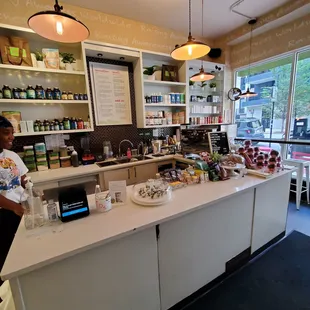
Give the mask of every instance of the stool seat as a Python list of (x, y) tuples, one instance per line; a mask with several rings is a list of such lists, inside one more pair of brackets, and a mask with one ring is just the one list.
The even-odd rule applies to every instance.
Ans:
[[(296, 186), (296, 190), (292, 190), (290, 191), (296, 193), (296, 206), (299, 211), (301, 198), (302, 193), (306, 192), (307, 194), (307, 202), (309, 205), (309, 196), (310, 170), (310, 162), (308, 161), (297, 159), (287, 159), (282, 161), (284, 165), (293, 166), (297, 168), (298, 168), (296, 172), (297, 176), (296, 177), (296, 184), (292, 184), (290, 185)], [(303, 179), (304, 169), (306, 172), (306, 186), (307, 187), (303, 186)]]

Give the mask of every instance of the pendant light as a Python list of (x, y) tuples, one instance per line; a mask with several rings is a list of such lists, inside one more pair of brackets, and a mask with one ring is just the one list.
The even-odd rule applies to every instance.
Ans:
[(190, 60), (200, 58), (204, 56), (210, 52), (210, 47), (204, 43), (199, 41), (197, 41), (192, 37), (191, 30), (191, 0), (189, 0), (189, 30), (188, 41), (185, 43), (181, 45), (176, 45), (174, 50), (171, 53), (172, 58), (176, 59), (177, 60)]
[[(201, 82), (213, 79), (215, 76), (212, 74), (204, 71), (203, 65), (203, 61), (201, 61), (201, 67), (198, 73), (197, 73), (190, 78), (191, 81), (196, 82)], [(203, 15), (203, 1), (205, 0), (202, 0), (202, 35), (203, 38), (204, 31), (204, 27), (203, 20), (204, 22)]]
[[(256, 19), (252, 19), (247, 23), (251, 26), (250, 43), (249, 61), (248, 83), (249, 81), (251, 70), (251, 59), (252, 45), (252, 41), (253, 25), (256, 24), (257, 20)], [(249, 87), (248, 87), (246, 92), (242, 93), (239, 97), (240, 98), (247, 98), (254, 97), (258, 95), (256, 92), (251, 92)]]
[(28, 23), (29, 27), (42, 37), (55, 41), (66, 43), (73, 43), (80, 42), (87, 39), (90, 33), (88, 28), (81, 22), (72, 16), (68, 14), (62, 12), (63, 7), (58, 4), (58, 0), (55, 0), (54, 11), (42, 11), (37, 13), (33, 15), (28, 19)]

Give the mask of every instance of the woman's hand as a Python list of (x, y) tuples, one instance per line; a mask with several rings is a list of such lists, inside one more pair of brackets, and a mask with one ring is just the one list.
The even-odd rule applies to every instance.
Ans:
[(13, 210), (15, 214), (21, 217), (22, 217), (24, 213), (24, 209), (20, 204), (16, 203), (15, 203), (14, 208)]

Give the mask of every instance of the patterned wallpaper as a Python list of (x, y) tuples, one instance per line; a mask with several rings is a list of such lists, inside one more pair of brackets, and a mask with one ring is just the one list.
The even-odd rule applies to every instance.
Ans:
[[(114, 154), (118, 154), (118, 146), (120, 141), (124, 139), (128, 139), (133, 142), (135, 148), (143, 139), (140, 134), (148, 133), (151, 138), (154, 130), (150, 129), (138, 129), (136, 126), (136, 118), (135, 97), (134, 80), (133, 67), (132, 63), (104, 59), (91, 57), (87, 57), (88, 76), (90, 73), (89, 70), (89, 62), (95, 62), (119, 65), (128, 67), (129, 73), (130, 92), (132, 116), (133, 125), (103, 126), (94, 126), (94, 132), (90, 132), (89, 134), (70, 134), (70, 140), (66, 141), (66, 145), (73, 145), (78, 152), (81, 152), (81, 148), (80, 139), (82, 136), (89, 135), (90, 139), (90, 148), (93, 152), (102, 154), (103, 150), (103, 141), (107, 140), (111, 142)], [(24, 145), (32, 145), (40, 142), (44, 142), (44, 136), (31, 136), (29, 137), (17, 137), (15, 138), (13, 150), (17, 152), (21, 152)], [(171, 135), (175, 134), (175, 128), (162, 128), (158, 130), (160, 135)], [(93, 103), (93, 97), (91, 87), (90, 88), (91, 92), (90, 97)], [(94, 114), (94, 108), (92, 104), (93, 119), (95, 119)], [(129, 147), (124, 144), (124, 148)], [(89, 76), (89, 81), (91, 80)]]

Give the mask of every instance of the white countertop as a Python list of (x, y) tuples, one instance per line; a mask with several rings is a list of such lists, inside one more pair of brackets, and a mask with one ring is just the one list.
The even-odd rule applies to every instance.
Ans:
[[(106, 213), (98, 213), (94, 211), (88, 217), (65, 224), (60, 223), (55, 226), (51, 226), (39, 228), (32, 231), (26, 231), (23, 224), (20, 225), (4, 266), (1, 273), (4, 280), (10, 279), (19, 275), (27, 273), (34, 270), (106, 243), (133, 233), (172, 219), (227, 198), (267, 182), (274, 182), (279, 177), (292, 171), (284, 171), (277, 173), (269, 179), (264, 179), (248, 175), (243, 178), (237, 179), (232, 179), (221, 182), (210, 182), (203, 184), (189, 186), (185, 188), (174, 191), (172, 200), (166, 204), (158, 207), (146, 207), (140, 206), (132, 202), (130, 198), (131, 187), (127, 187), (127, 201), (125, 205), (116, 207)], [(89, 197), (89, 203), (90, 207), (94, 207), (94, 194)]]
[(95, 164), (88, 165), (84, 166), (74, 167), (61, 168), (57, 169), (50, 169), (46, 171), (34, 172), (27, 174), (31, 177), (33, 184), (43, 183), (62, 180), (69, 179), (82, 176), (93, 175), (99, 174), (101, 172), (125, 168), (133, 166), (159, 162), (167, 160), (171, 160), (176, 159), (190, 163), (191, 161), (183, 158), (181, 155), (166, 155), (162, 157), (153, 157), (151, 155), (147, 155), (147, 157), (151, 157), (153, 159), (132, 162), (103, 167), (100, 167)]

